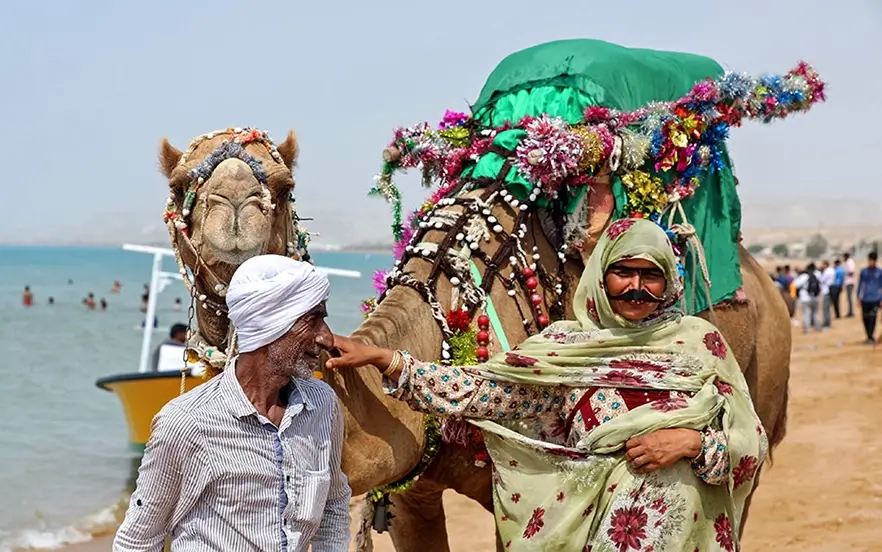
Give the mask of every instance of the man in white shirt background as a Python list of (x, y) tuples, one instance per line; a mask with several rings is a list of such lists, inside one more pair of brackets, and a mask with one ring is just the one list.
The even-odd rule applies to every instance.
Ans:
[(846, 317), (853, 317), (853, 301), (854, 289), (856, 282), (856, 265), (850, 254), (846, 252), (843, 255), (845, 270), (845, 277), (844, 282), (848, 306), (848, 311)]
[(821, 265), (821, 276), (820, 280), (821, 288), (821, 305), (823, 316), (823, 322), (822, 326), (825, 328), (830, 328), (832, 319), (831, 312), (832, 307), (830, 291), (835, 282), (835, 270), (828, 260), (824, 260)]
[(812, 327), (821, 332), (821, 323), (819, 315), (819, 303), (821, 295), (821, 286), (820, 282), (821, 274), (814, 263), (810, 263), (803, 272), (798, 275), (794, 281), (794, 286), (798, 291), (799, 309), (803, 319), (803, 327), (804, 333), (809, 333)]

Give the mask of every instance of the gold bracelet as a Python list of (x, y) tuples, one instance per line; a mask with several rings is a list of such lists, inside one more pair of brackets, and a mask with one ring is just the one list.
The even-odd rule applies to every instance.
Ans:
[(403, 358), (400, 352), (396, 350), (394, 350), (392, 355), (392, 359), (389, 365), (382, 373), (384, 376), (389, 377), (396, 371), (403, 362)]
[(705, 453), (705, 437), (704, 432), (700, 432), (700, 443), (699, 452), (694, 458), (690, 459), (690, 462), (698, 462), (704, 457)]

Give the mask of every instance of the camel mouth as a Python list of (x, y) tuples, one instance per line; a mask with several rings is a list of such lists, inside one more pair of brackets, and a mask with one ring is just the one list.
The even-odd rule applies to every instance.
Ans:
[(212, 247), (213, 256), (219, 261), (232, 265), (239, 265), (252, 257), (259, 255), (263, 252), (261, 247), (249, 247), (245, 248), (235, 245), (230, 248), (226, 248)]
[(237, 265), (254, 256), (264, 253), (265, 247), (270, 237), (270, 224), (262, 217), (246, 217), (225, 216), (226, 212), (210, 212), (203, 229), (203, 243), (212, 253), (214, 257), (223, 262), (233, 265)]

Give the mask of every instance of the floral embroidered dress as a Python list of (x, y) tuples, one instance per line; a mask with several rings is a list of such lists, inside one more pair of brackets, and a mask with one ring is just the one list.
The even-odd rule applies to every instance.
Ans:
[[(650, 221), (627, 219), (612, 224), (598, 244), (584, 272), (575, 297), (577, 322), (558, 322), (523, 343), (517, 351), (496, 356), (477, 367), (449, 367), (409, 360), (394, 393), (417, 409), (434, 414), (463, 416), (481, 429), (493, 463), (494, 504), (498, 531), (507, 550), (605, 551), (735, 551), (743, 506), (768, 447), (766, 435), (754, 410), (744, 378), (720, 333), (704, 319), (685, 316), (675, 306), (682, 293), (676, 259), (665, 233)], [(668, 283), (663, 303), (652, 317), (636, 324), (614, 314), (602, 286), (608, 266), (627, 258), (649, 259), (664, 271)], [(624, 444), (631, 437), (677, 426), (702, 431), (703, 453), (691, 463), (685, 460), (647, 475), (634, 474), (625, 459)]]

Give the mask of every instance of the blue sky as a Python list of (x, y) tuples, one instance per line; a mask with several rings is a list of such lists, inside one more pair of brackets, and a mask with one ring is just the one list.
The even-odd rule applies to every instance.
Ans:
[[(693, 52), (712, 57), (729, 69), (754, 73), (786, 71), (802, 58), (813, 64), (828, 82), (828, 102), (807, 113), (769, 126), (754, 124), (733, 131), (731, 146), (745, 202), (804, 197), (829, 199), (879, 197), (880, 176), (867, 165), (878, 157), (882, 119), (878, 98), (882, 85), (879, 56), (882, 51), (882, 4), (871, 0), (782, 2), (746, 0), (734, 2), (543, 1), (347, 2), (251, 2), (220, 0), (209, 2), (56, 2), (8, 2), (0, 22), (0, 122), (0, 149), (5, 163), (0, 242), (105, 237), (125, 229), (143, 233), (158, 229), (167, 186), (157, 169), (156, 153), (162, 136), (183, 150), (194, 135), (229, 126), (257, 126), (281, 142), (289, 128), (297, 131), (301, 144), (297, 194), (301, 215), (317, 217), (311, 226), (329, 241), (348, 243), (387, 236), (388, 209), (381, 201), (364, 196), (380, 164), (380, 154), (394, 127), (424, 120), (437, 121), (447, 108), (462, 109), (477, 97), (487, 75), (504, 56), (533, 44), (564, 38), (597, 38), (629, 46)], [(414, 176), (402, 179), (408, 202), (414, 205), (423, 195)]]

